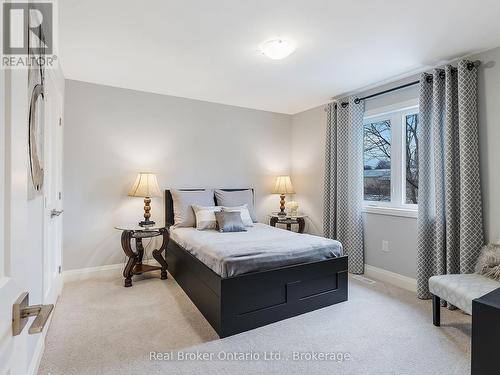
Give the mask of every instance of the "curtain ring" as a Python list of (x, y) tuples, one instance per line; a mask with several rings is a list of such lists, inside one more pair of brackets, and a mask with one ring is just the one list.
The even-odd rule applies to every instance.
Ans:
[(471, 61), (467, 62), (467, 68), (470, 72), (474, 67), (478, 67), (481, 63), (481, 61), (477, 60), (472, 62)]

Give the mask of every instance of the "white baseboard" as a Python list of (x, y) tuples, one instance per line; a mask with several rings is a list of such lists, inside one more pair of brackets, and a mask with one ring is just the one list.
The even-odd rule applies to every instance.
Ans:
[[(71, 270), (63, 271), (63, 283), (75, 281), (79, 281), (89, 279), (101, 275), (108, 274), (113, 271), (121, 273), (125, 266), (124, 262), (123, 263), (115, 264), (84, 268)], [(158, 265), (157, 261), (153, 259), (149, 259), (144, 261), (145, 264)]]
[(372, 277), (381, 281), (386, 282), (404, 289), (414, 292), (416, 292), (417, 288), (417, 283), (415, 279), (396, 273), (366, 264), (365, 265), (365, 271), (364, 275), (367, 277)]
[(84, 268), (71, 270), (63, 271), (62, 276), (63, 274), (63, 282), (66, 283), (68, 282), (85, 280), (99, 275), (100, 274), (109, 273), (110, 271), (114, 271), (123, 270), (124, 266), (123, 262), (118, 264), (115, 264)]

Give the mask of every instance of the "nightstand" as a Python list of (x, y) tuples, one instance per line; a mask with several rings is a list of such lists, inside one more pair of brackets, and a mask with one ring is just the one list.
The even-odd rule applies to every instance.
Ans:
[(487, 294), (472, 301), (472, 330), (471, 371), (472, 375), (490, 374), (497, 373), (500, 363), (497, 347), (497, 343), (500, 332), (500, 288), (499, 288)]
[(270, 219), (270, 225), (276, 228), (276, 224), (285, 224), (287, 230), (292, 231), (292, 225), (298, 225), (298, 233), (303, 233), (305, 228), (305, 219), (308, 215), (291, 215), (281, 216), (276, 212), (269, 215)]
[[(165, 251), (169, 240), (169, 233), (167, 228), (163, 226), (155, 226), (143, 227), (136, 225), (124, 226), (117, 226), (114, 228), (122, 231), (121, 239), (121, 243), (123, 250), (128, 258), (123, 274), (125, 279), (124, 284), (125, 287), (132, 287), (132, 275), (139, 275), (143, 273), (157, 270), (161, 270), (161, 279), (167, 279), (167, 269), (168, 265), (162, 252)], [(163, 239), (161, 247), (152, 251), (152, 257), (162, 266), (154, 266), (142, 263), (144, 252), (144, 248), (142, 242), (142, 238), (153, 238), (162, 235)], [(133, 250), (131, 242), (133, 238), (135, 241), (135, 251)]]

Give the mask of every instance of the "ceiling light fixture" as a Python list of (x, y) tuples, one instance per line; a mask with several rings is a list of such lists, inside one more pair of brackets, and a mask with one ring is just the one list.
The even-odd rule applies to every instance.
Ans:
[(274, 40), (269, 40), (265, 42), (261, 45), (261, 50), (264, 55), (271, 59), (276, 60), (284, 59), (295, 51), (295, 47), (293, 43), (288, 40), (282, 39), (272, 39)]

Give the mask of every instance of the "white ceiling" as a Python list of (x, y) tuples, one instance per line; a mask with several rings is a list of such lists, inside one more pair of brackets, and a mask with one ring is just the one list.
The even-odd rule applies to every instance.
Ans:
[[(132, 89), (291, 114), (325, 103), (330, 97), (378, 82), (459, 56), (500, 45), (500, 0), (342, 0), (147, 0), (60, 0), (60, 60), (66, 78)], [(273, 61), (260, 54), (258, 47), (261, 42), (274, 37), (290, 38), (296, 42), (297, 50), (285, 60)]]

